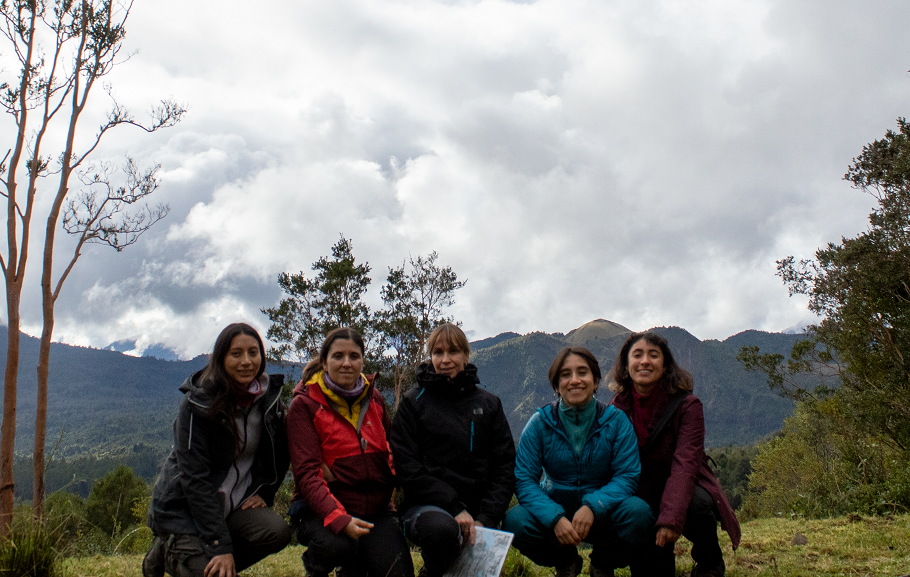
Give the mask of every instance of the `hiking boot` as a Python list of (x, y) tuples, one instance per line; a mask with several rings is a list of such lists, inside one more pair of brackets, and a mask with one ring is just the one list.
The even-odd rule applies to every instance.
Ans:
[(582, 568), (583, 560), (577, 553), (575, 559), (567, 565), (557, 566), (556, 568), (555, 577), (577, 577), (580, 573)]
[(725, 577), (725, 564), (722, 559), (719, 564), (711, 568), (704, 568), (700, 565), (696, 565), (691, 572), (690, 577)]
[(591, 564), (589, 567), (589, 573), (590, 577), (614, 577), (614, 569), (602, 569)]
[(152, 544), (142, 562), (142, 573), (143, 577), (163, 577), (165, 572), (165, 541), (156, 536), (153, 540)]

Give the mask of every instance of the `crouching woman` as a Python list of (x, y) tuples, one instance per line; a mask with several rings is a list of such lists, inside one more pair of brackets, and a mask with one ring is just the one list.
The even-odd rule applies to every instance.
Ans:
[(291, 530), (282, 517), (268, 508), (287, 471), (289, 462), (285, 429), (285, 410), (280, 398), (283, 377), (266, 375), (263, 343), (257, 331), (247, 324), (237, 323), (226, 327), (217, 338), (213, 352), (205, 369), (190, 376), (179, 388), (184, 394), (174, 427), (175, 445), (157, 478), (147, 520), (156, 538), (142, 565), (144, 577), (161, 577), (165, 571), (175, 577), (231, 577), (265, 557), (283, 549), (290, 540)]
[(362, 374), (364, 363), (364, 342), (360, 334), (349, 328), (338, 328), (328, 333), (317, 358), (308, 364), (294, 393), (288, 416), (288, 434), (295, 487), (290, 512), (297, 527), (297, 540), (308, 547), (302, 557), (307, 577), (326, 577), (335, 567), (343, 567), (350, 576), (413, 577), (413, 566), (408, 547), (399, 527), (391, 501), (395, 480), (388, 438), (391, 426), (384, 400), (374, 385), (373, 378)]
[(629, 419), (620, 411), (593, 398), (602, 379), (597, 359), (584, 347), (565, 348), (558, 354), (549, 371), (549, 380), (559, 400), (541, 408), (532, 416), (521, 435), (516, 460), (516, 492), (519, 503), (506, 514), (504, 530), (515, 533), (513, 545), (537, 565), (555, 567), (557, 577), (577, 577), (583, 565), (576, 547), (583, 541), (592, 544), (590, 577), (607, 577), (622, 564), (622, 551), (649, 538), (654, 519), (646, 502), (635, 496), (640, 469), (635, 433)]

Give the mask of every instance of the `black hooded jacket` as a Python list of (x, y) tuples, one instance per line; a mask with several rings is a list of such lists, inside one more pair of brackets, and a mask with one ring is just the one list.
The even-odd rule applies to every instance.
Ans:
[(404, 488), (404, 511), (413, 506), (430, 505), (438, 506), (454, 516), (465, 510), (484, 526), (495, 527), (501, 522), (510, 502), (514, 487), (515, 448), (510, 429), (499, 398), (479, 387), (476, 367), (470, 364), (453, 379), (435, 373), (431, 364), (425, 363), (418, 368), (417, 385), (405, 394), (393, 420), (391, 444), (396, 473)]
[[(179, 388), (184, 393), (174, 425), (175, 445), (156, 480), (148, 516), (148, 524), (154, 534), (161, 536), (189, 534), (198, 536), (209, 557), (233, 552), (232, 540), (225, 520), (224, 505), (218, 491), (235, 459), (235, 442), (228, 416), (222, 412), (211, 416), (209, 409), (213, 399), (209, 390), (200, 384), (201, 371), (190, 376)], [(283, 481), (289, 466), (285, 421), (286, 410), (280, 398), (283, 376), (270, 374), (268, 390), (253, 406), (262, 405), (264, 428), (252, 467), (252, 483), (243, 499), (256, 494), (271, 506), (276, 492)]]

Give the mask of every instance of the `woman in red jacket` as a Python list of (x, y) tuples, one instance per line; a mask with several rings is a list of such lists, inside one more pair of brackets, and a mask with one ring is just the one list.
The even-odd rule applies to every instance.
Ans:
[(724, 576), (725, 566), (717, 535), (717, 520), (730, 535), (734, 549), (739, 545), (740, 526), (718, 482), (708, 467), (704, 447), (705, 430), (702, 404), (692, 392), (693, 386), (692, 376), (677, 364), (664, 337), (653, 332), (633, 333), (622, 347), (612, 370), (610, 388), (616, 392), (612, 404), (627, 414), (636, 432), (642, 465), (638, 495), (650, 505), (656, 518), (654, 543), (645, 551), (640, 551), (630, 559), (631, 574), (661, 577), (675, 575), (674, 543), (682, 535), (693, 543), (692, 556), (696, 564), (692, 576)]
[(287, 420), (288, 438), (295, 488), (290, 513), (297, 526), (297, 540), (308, 547), (302, 557), (307, 577), (325, 577), (336, 567), (343, 566), (353, 575), (369, 574), (378, 577), (413, 577), (413, 566), (408, 546), (399, 528), (391, 501), (395, 480), (388, 438), (390, 422), (383, 398), (374, 385), (373, 378), (362, 374), (364, 363), (364, 341), (357, 331), (340, 327), (327, 334), (318, 358), (308, 364), (294, 393)]

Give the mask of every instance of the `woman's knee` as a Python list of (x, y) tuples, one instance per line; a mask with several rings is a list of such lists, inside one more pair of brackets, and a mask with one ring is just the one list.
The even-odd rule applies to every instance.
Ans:
[(655, 518), (652, 510), (646, 502), (638, 497), (632, 496), (621, 502), (611, 514), (611, 521), (616, 532), (622, 540), (632, 543), (642, 543), (653, 539)]
[(414, 523), (415, 537), (422, 547), (459, 546), (460, 527), (451, 515), (445, 512), (432, 510), (421, 513)]

